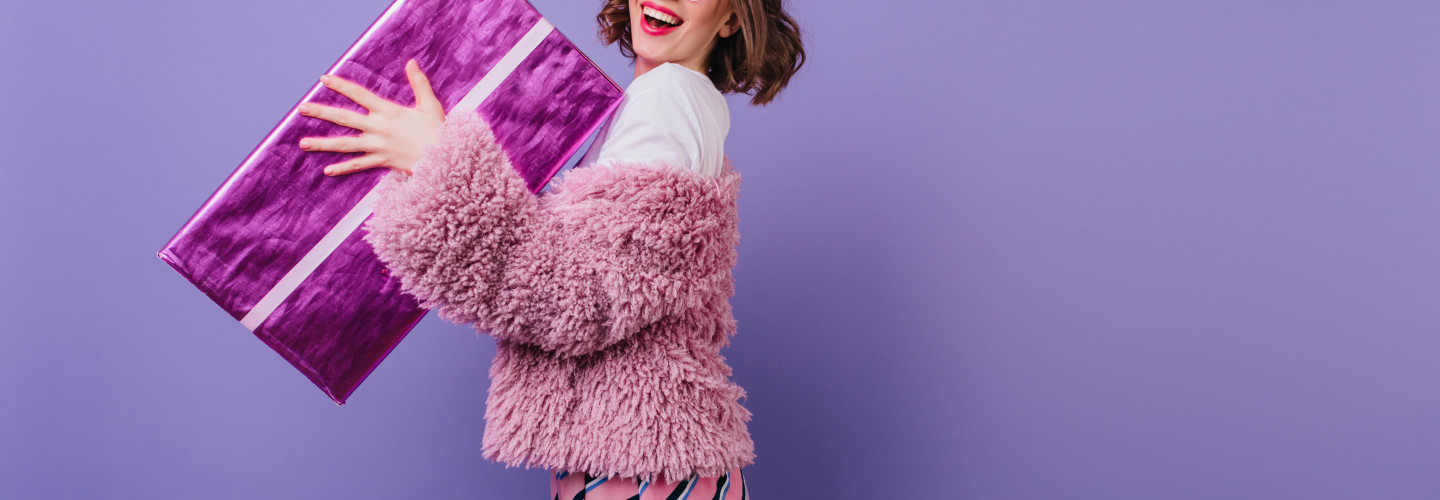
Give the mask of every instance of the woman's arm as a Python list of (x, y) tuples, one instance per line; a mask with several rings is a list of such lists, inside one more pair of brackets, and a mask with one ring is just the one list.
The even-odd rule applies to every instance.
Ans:
[[(683, 258), (687, 252), (675, 232), (684, 228), (672, 223), (689, 214), (655, 205), (639, 208), (598, 200), (575, 204), (556, 204), (553, 191), (538, 199), (510, 164), (487, 124), (475, 112), (452, 113), (441, 129), (436, 144), (426, 149), (409, 176), (394, 172), (380, 182), (374, 215), (367, 222), (365, 239), (422, 307), (437, 309), (441, 317), (453, 322), (469, 322), (499, 338), (537, 345), (564, 355), (584, 355), (621, 341), (663, 316), (667, 309), (689, 302), (697, 284), (713, 281), (715, 272), (697, 268), (698, 260)], [(572, 201), (585, 194), (556, 188)], [(674, 244), (645, 240), (657, 237), (674, 239)]]
[[(414, 59), (406, 65), (418, 106), (409, 109), (379, 97), (360, 86), (340, 78), (329, 78), (325, 85), (367, 107), (369, 115), (321, 106), (303, 113), (363, 131), (361, 136), (303, 139), (306, 150), (365, 151), (368, 155), (326, 168), (334, 176), (384, 164), (394, 170), (377, 186), (375, 214), (367, 221), (365, 238), (400, 281), (403, 289), (450, 321), (471, 323), (499, 338), (532, 344), (567, 355), (581, 355), (618, 343), (669, 312), (715, 304), (716, 295), (734, 293), (729, 271), (734, 263), (733, 195), (739, 184), (696, 182), (669, 169), (649, 170), (611, 162), (613, 168), (587, 168), (577, 176), (573, 170), (540, 199), (531, 194), (479, 115), (468, 111), (448, 117)], [(592, 196), (592, 189), (560, 189), (567, 177), (585, 177), (595, 184), (617, 185), (615, 199)], [(721, 202), (715, 187), (729, 186), (729, 203)]]

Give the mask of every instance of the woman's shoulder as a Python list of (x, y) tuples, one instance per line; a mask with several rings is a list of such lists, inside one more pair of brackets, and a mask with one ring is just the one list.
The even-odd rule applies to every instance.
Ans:
[(724, 140), (729, 128), (729, 113), (725, 100), (704, 75), (675, 63), (665, 63), (638, 76), (627, 89), (625, 99), (602, 133), (600, 147), (593, 156), (587, 153), (584, 164), (619, 160), (666, 163), (682, 169), (718, 175), (722, 170)]
[(645, 116), (668, 115), (676, 119), (683, 118), (691, 122), (703, 122), (703, 125), (696, 123), (697, 127), (709, 128), (716, 127), (724, 132), (718, 132), (723, 136), (729, 127), (729, 109), (725, 98), (714, 86), (708, 77), (693, 69), (674, 63), (667, 62), (656, 67), (636, 78), (626, 92), (626, 107)]

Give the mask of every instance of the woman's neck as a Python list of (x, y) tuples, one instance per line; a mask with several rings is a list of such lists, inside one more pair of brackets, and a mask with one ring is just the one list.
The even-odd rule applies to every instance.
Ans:
[[(643, 58), (635, 57), (635, 72), (634, 77), (638, 78), (643, 74), (664, 63), (653, 63)], [(698, 58), (690, 61), (680, 61), (675, 63), (703, 74), (709, 74), (703, 60)]]

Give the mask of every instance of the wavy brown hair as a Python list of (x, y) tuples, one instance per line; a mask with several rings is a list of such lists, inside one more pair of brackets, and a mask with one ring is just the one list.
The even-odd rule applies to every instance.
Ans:
[[(708, 60), (708, 76), (717, 89), (724, 93), (738, 93), (752, 95), (751, 105), (764, 105), (772, 101), (804, 63), (805, 55), (798, 27), (792, 17), (783, 10), (782, 0), (727, 0), (732, 2), (740, 24), (739, 30), (729, 36), (718, 38)], [(632, 59), (636, 57), (632, 45), (628, 0), (607, 0), (596, 19), (600, 26), (599, 33), (604, 44), (619, 43), (621, 54)]]

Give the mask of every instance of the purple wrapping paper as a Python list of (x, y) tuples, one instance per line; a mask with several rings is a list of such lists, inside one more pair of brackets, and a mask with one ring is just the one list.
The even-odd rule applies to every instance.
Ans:
[[(323, 175), (323, 167), (364, 153), (306, 152), (297, 147), (301, 137), (358, 135), (360, 131), (296, 113), (300, 103), (313, 102), (368, 113), (362, 106), (317, 82), (160, 252), (159, 256), (309, 378), (340, 405), (425, 313), (379, 262), (357, 228), (369, 213), (367, 195), (390, 170), (377, 168), (337, 177)], [(537, 194), (622, 100), (623, 91), (524, 0), (396, 0), (328, 72), (354, 81), (380, 96), (411, 107), (415, 98), (403, 69), (408, 60), (415, 57), (448, 113), (479, 112), (492, 126), (506, 152), (533, 192)]]

